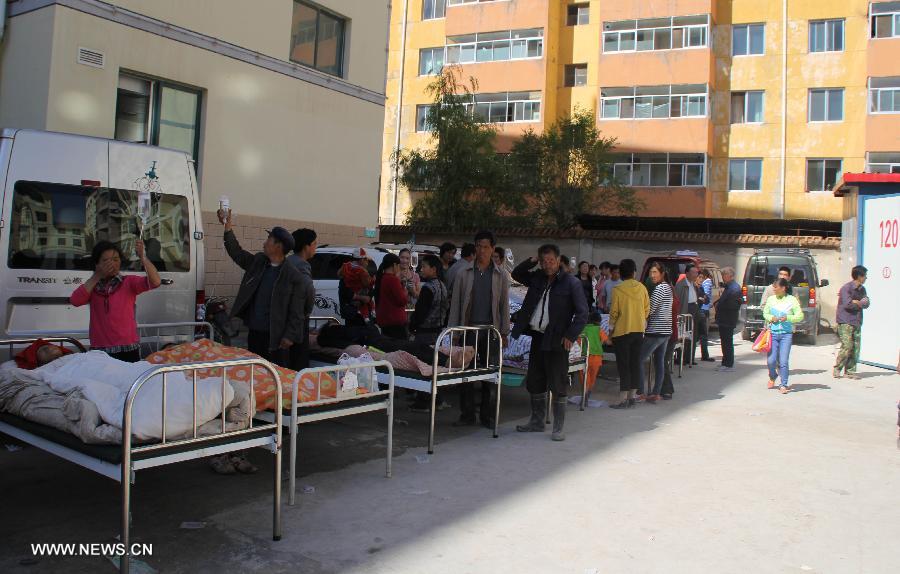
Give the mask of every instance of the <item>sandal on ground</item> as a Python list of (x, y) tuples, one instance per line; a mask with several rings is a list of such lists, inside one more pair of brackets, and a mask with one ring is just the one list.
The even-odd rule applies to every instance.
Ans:
[(768, 381), (767, 388), (767, 389), (771, 389), (775, 388), (775, 381), (771, 379)]
[(236, 474), (237, 470), (234, 465), (229, 454), (218, 456), (210, 457), (210, 466), (216, 473), (225, 475)]
[(861, 378), (858, 374), (854, 372), (855, 373), (845, 373), (844, 378), (850, 379), (853, 380), (861, 380)]
[(245, 474), (252, 474), (258, 472), (258, 467), (253, 464), (243, 455), (232, 455), (231, 460), (233, 467), (238, 471)]
[(787, 394), (792, 391), (792, 388), (788, 386), (780, 386), (778, 391), (782, 394)]

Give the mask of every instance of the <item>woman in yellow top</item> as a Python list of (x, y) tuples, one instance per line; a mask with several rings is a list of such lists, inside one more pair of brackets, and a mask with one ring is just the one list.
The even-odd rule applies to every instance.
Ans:
[(640, 357), (646, 323), (650, 313), (649, 296), (646, 287), (634, 279), (637, 264), (631, 259), (623, 259), (619, 266), (622, 282), (613, 288), (609, 322), (620, 382), (620, 402), (609, 406), (616, 409), (629, 408), (634, 406), (638, 387), (641, 383), (640, 364)]
[[(767, 299), (763, 311), (763, 315), (770, 331), (772, 340), (767, 362), (769, 373), (768, 389), (774, 388), (776, 378), (780, 375), (782, 384), (778, 385), (781, 394), (786, 394), (791, 390), (788, 382), (789, 378), (789, 360), (792, 343), (793, 331), (793, 325), (802, 321), (804, 317), (800, 304), (795, 296), (786, 294), (790, 284), (785, 278), (778, 278), (773, 286), (775, 294)], [(778, 373), (774, 370), (778, 365)]]

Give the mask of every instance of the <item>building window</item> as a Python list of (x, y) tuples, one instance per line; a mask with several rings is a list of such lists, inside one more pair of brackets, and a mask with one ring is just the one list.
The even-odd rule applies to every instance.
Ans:
[(869, 152), (867, 159), (867, 166), (866, 171), (869, 173), (889, 173), (900, 174), (900, 152)]
[(585, 86), (587, 83), (587, 64), (574, 64), (572, 65), (566, 65), (565, 70), (565, 87), (572, 87)]
[(729, 163), (729, 191), (761, 191), (762, 166), (762, 159), (732, 159)]
[(749, 24), (747, 25), (737, 25), (733, 26), (732, 35), (732, 56), (760, 55), (764, 54), (765, 34), (765, 24)]
[(155, 145), (181, 150), (197, 158), (199, 153), (201, 96), (200, 91), (179, 86), (160, 80), (150, 79), (126, 73), (120, 73), (117, 93), (115, 129), (114, 136), (116, 140)]
[(419, 76), (436, 75), (440, 74), (444, 64), (444, 59), (445, 47), (438, 47), (436, 48), (426, 48), (420, 50), (419, 65)]
[(888, 38), (900, 36), (900, 2), (889, 2), (873, 3), (871, 6), (871, 38)]
[(614, 166), (613, 171), (615, 180), (622, 185), (634, 187), (699, 187), (704, 185), (705, 161), (705, 154), (647, 153), (635, 153), (633, 154), (617, 154), (613, 160)]
[(344, 39), (346, 19), (313, 5), (298, 0), (294, 0), (292, 34), (290, 59), (294, 62), (313, 68), (328, 74), (341, 77), (343, 73), (343, 59)]
[(744, 92), (732, 92), (731, 97), (731, 124), (754, 123), (763, 123), (763, 111), (764, 91), (746, 91)]
[(607, 53), (658, 50), (700, 48), (707, 47), (709, 19), (709, 15), (696, 15), (668, 18), (662, 18), (605, 22), (603, 26), (603, 51)]
[(65, 238), (60, 237), (60, 238), (57, 239), (57, 245), (60, 246), (66, 246), (67, 243)]
[(425, 132), (430, 131), (432, 126), (429, 123), (428, 119), (431, 112), (432, 105), (416, 105), (416, 132)]
[(842, 160), (838, 159), (809, 159), (807, 162), (807, 191), (813, 192), (820, 191), (832, 191), (842, 172)]
[(445, 17), (446, 4), (446, 0), (423, 0), (422, 20), (439, 19)]
[(543, 57), (543, 29), (526, 29), (455, 36), (447, 37), (446, 56), (446, 64), (462, 64), (539, 58)]
[(870, 78), (869, 83), (870, 113), (900, 113), (900, 76), (891, 77)]
[(580, 3), (578, 4), (573, 4), (568, 6), (567, 11), (567, 26), (585, 25), (589, 24), (589, 3)]
[(841, 87), (837, 89), (809, 89), (809, 122), (834, 122), (843, 120), (843, 97), (844, 91)]
[(627, 88), (601, 88), (601, 119), (652, 119), (694, 117), (705, 117), (707, 113), (707, 86), (703, 84), (631, 87)]
[(844, 19), (833, 19), (831, 20), (810, 21), (809, 26), (809, 53), (838, 51), (839, 52), (844, 50)]
[(475, 94), (471, 101), (464, 103), (465, 108), (478, 122), (489, 123), (535, 122), (541, 120), (541, 92), (537, 91), (530, 92), (517, 92), (482, 94)]

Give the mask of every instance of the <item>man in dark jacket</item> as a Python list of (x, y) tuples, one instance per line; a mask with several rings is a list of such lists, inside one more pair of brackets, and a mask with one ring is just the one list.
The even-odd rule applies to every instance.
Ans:
[(685, 268), (685, 273), (683, 278), (676, 284), (674, 293), (680, 302), (679, 314), (690, 314), (693, 319), (694, 332), (695, 334), (692, 347), (687, 355), (690, 359), (690, 364), (696, 365), (695, 358), (695, 352), (702, 326), (699, 300), (700, 298), (696, 285), (697, 278), (699, 274), (699, 269), (692, 263), (688, 263)]
[(225, 228), (224, 237), (225, 249), (233, 261), (245, 272), (231, 311), (231, 317), (240, 317), (249, 328), (248, 350), (281, 366), (289, 367), (288, 349), (301, 340), (303, 328), (302, 276), (295, 266), (284, 263), (294, 244), (291, 234), (281, 227), (273, 227), (263, 245), (263, 252), (254, 254), (242, 249), (233, 231), (233, 216), (230, 209), (227, 213), (219, 209), (218, 216)]
[(543, 432), (548, 388), (553, 392), (553, 440), (560, 441), (566, 439), (563, 431), (568, 383), (568, 352), (581, 333), (588, 319), (588, 307), (581, 284), (573, 275), (560, 271), (560, 251), (556, 245), (546, 244), (539, 249), (540, 269), (534, 270), (539, 260), (532, 257), (519, 265), (513, 270), (512, 277), (520, 283), (527, 286), (528, 290), (512, 333), (515, 338), (527, 332), (532, 338), (526, 386), (531, 396), (532, 415), (528, 424), (516, 426), (518, 432)]
[(285, 259), (300, 271), (301, 279), (301, 306), (304, 318), (301, 339), (297, 345), (293, 345), (290, 350), (290, 368), (298, 371), (309, 367), (309, 320), (313, 311), (315, 300), (315, 287), (313, 282), (309, 260), (315, 255), (317, 247), (317, 235), (314, 230), (306, 228), (296, 229), (292, 234), (294, 244), (293, 253)]
[(721, 366), (716, 369), (723, 372), (734, 372), (734, 352), (733, 337), (738, 321), (740, 308), (742, 303), (741, 287), (735, 280), (735, 270), (731, 267), (725, 267), (720, 270), (725, 284), (724, 291), (716, 303), (716, 316), (721, 342), (721, 347), (723, 356)]

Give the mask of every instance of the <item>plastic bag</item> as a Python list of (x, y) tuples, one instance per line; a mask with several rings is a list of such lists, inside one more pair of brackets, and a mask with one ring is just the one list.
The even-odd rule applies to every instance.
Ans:
[(752, 345), (752, 350), (756, 352), (767, 353), (771, 350), (771, 331), (767, 328), (760, 332), (760, 333)]
[[(362, 388), (369, 392), (377, 391), (377, 379), (375, 367), (363, 367), (345, 372), (341, 377), (340, 393), (345, 394), (356, 394), (358, 388)], [(342, 366), (369, 363), (375, 361), (369, 353), (365, 353), (357, 357), (352, 357), (344, 352), (338, 360), (337, 364)]]

